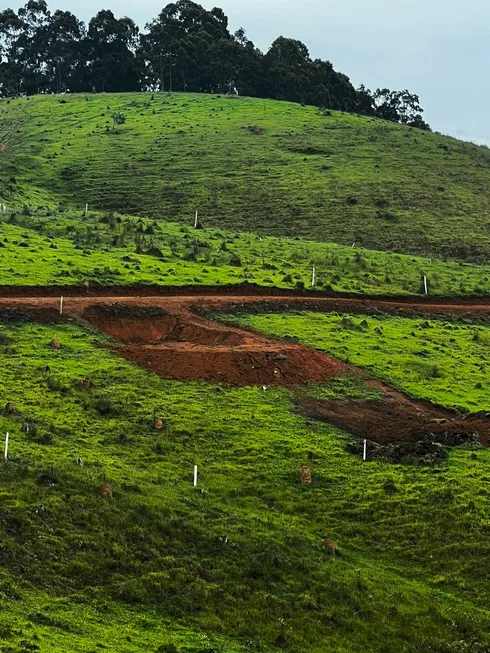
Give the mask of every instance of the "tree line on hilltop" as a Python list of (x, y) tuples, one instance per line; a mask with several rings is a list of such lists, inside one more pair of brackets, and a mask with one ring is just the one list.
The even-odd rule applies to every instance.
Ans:
[(168, 91), (233, 93), (237, 91), (244, 95), (305, 103), (325, 108), (369, 115), (426, 129), (430, 127), (423, 119), (418, 96), (406, 90), (394, 91), (384, 88), (372, 92), (363, 86), (356, 89), (346, 75), (336, 71), (330, 62), (311, 58), (307, 47), (298, 40), (282, 37), (277, 38), (266, 53), (262, 53), (246, 35), (243, 28), (232, 34), (228, 27), (228, 19), (221, 8), (206, 9), (191, 0), (179, 0), (164, 7), (158, 16), (141, 32), (133, 20), (127, 17), (117, 19), (111, 10), (100, 10), (86, 25), (70, 12), (58, 10), (51, 14), (45, 0), (29, 0), (25, 6), (16, 11), (9, 9), (0, 12), (0, 97), (67, 92), (97, 92)]

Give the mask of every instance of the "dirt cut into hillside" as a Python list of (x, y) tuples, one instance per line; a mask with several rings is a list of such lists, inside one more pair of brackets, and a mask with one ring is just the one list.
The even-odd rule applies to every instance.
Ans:
[(111, 306), (91, 306), (83, 312), (83, 318), (119, 343), (114, 350), (123, 357), (164, 378), (213, 381), (236, 385), (298, 385), (321, 381), (346, 371), (348, 366), (327, 355), (300, 345), (279, 343), (234, 327), (206, 320), (187, 311), (171, 314), (145, 315), (135, 309), (135, 315), (131, 316), (131, 306), (115, 304)]
[(358, 454), (364, 438), (368, 440), (371, 454), (374, 447), (380, 456), (396, 461), (439, 456), (438, 447), (469, 443), (490, 446), (490, 419), (486, 413), (464, 416), (425, 401), (415, 400), (385, 384), (370, 379), (365, 372), (324, 353), (293, 342), (271, 337), (212, 320), (214, 311), (238, 312), (306, 310), (365, 312), (371, 311), (410, 315), (414, 310), (419, 314), (466, 316), (485, 318), (490, 312), (490, 304), (470, 305), (463, 302), (434, 305), (395, 303), (366, 299), (328, 299), (230, 296), (196, 296), (192, 295), (141, 297), (72, 297), (65, 300), (63, 316), (59, 311), (59, 301), (55, 298), (0, 298), (0, 319), (30, 319), (52, 322), (68, 319), (80, 319), (115, 339), (113, 350), (123, 357), (166, 379), (203, 380), (231, 385), (271, 385), (298, 386), (324, 381), (337, 375), (356, 374), (364, 378), (365, 385), (380, 390), (380, 399), (323, 401), (308, 399), (299, 400), (301, 411), (309, 417), (328, 422), (357, 437), (352, 445)]
[(464, 416), (428, 402), (412, 399), (383, 384), (369, 381), (366, 385), (378, 387), (383, 393), (380, 399), (366, 400), (331, 400), (327, 401), (307, 400), (303, 402), (302, 407), (307, 416), (332, 424), (351, 434), (381, 445), (389, 444), (432, 442), (452, 446), (468, 443), (480, 443), (488, 446), (490, 442), (490, 413), (481, 412)]

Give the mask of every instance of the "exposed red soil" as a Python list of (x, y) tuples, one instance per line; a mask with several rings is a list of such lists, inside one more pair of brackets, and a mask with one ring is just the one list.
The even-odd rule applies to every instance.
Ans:
[(120, 342), (126, 344), (156, 344), (166, 342), (185, 342), (206, 345), (218, 346), (223, 345), (235, 346), (255, 341), (252, 337), (248, 337), (245, 332), (230, 328), (226, 329), (207, 323), (203, 320), (192, 319), (188, 316), (178, 315), (168, 315), (149, 317), (132, 318), (128, 317), (108, 317), (99, 313), (95, 308), (90, 311), (85, 311), (83, 315), (90, 323)]
[[(208, 289), (201, 294), (189, 288), (177, 296), (174, 289), (164, 289), (152, 296), (120, 295), (112, 289), (99, 289), (96, 297), (80, 291), (80, 296), (71, 296), (62, 289), (50, 289), (46, 296), (14, 295), (13, 290), (0, 299), (0, 319), (30, 315), (42, 321), (64, 320), (68, 317), (84, 320), (112, 337), (117, 343), (113, 348), (118, 354), (165, 378), (213, 381), (237, 385), (251, 384), (266, 385), (277, 384), (291, 386), (323, 381), (332, 376), (355, 371), (364, 373), (325, 354), (299, 345), (286, 343), (207, 319), (202, 316), (213, 311), (263, 311), (314, 310), (359, 313), (385, 312), (403, 315), (455, 315), (476, 318), (490, 315), (490, 300), (486, 299), (354, 297), (343, 296), (327, 297), (268, 292), (265, 288), (255, 296), (245, 294), (238, 296), (226, 288), (223, 293)], [(366, 385), (373, 385), (381, 391), (382, 399), (367, 401), (305, 401), (303, 409), (309, 416), (326, 421), (357, 436), (379, 443), (417, 442), (428, 437), (445, 444), (455, 444), (460, 436), (476, 434), (482, 443), (490, 445), (490, 421), (483, 413), (466, 418), (426, 402), (414, 400), (384, 384), (367, 380)], [(64, 315), (59, 315), (59, 301), (54, 292), (65, 294)]]
[(173, 343), (165, 345), (131, 345), (116, 349), (120, 355), (165, 378), (192, 380), (199, 379), (237, 385), (298, 385), (322, 381), (333, 375), (340, 374), (345, 366), (340, 362), (322, 353), (299, 346), (266, 345), (261, 343), (246, 345), (216, 347), (212, 346), (194, 345), (187, 343)]
[(456, 414), (436, 406), (430, 407), (425, 403), (412, 400), (399, 393), (391, 393), (375, 400), (311, 401), (304, 402), (303, 409), (308, 416), (325, 421), (357, 436), (380, 444), (402, 442), (417, 442), (428, 437), (434, 441), (449, 445), (457, 443), (458, 435), (467, 435), (476, 434), (482, 444), (488, 445), (490, 440), (490, 420), (482, 414), (476, 414), (465, 419)]
[(146, 308), (161, 307), (173, 314), (191, 311), (205, 311), (268, 310), (275, 311), (306, 310), (330, 312), (371, 313), (381, 312), (402, 315), (455, 315), (472, 318), (487, 317), (490, 313), (490, 298), (473, 298), (362, 296), (339, 294), (325, 297), (319, 293), (301, 293), (295, 295), (291, 292), (263, 288), (255, 294), (237, 294), (242, 288), (231, 287), (223, 289), (219, 288), (180, 289), (180, 295), (175, 288), (160, 288), (152, 295), (149, 288), (102, 288), (86, 291), (82, 288), (2, 287), (0, 289), (0, 311), (16, 307), (28, 309), (58, 307), (61, 294), (65, 299), (65, 312), (77, 314), (92, 306), (109, 305), (115, 302)]
[(272, 342), (266, 338), (232, 327), (203, 319), (188, 312), (152, 316), (130, 317), (126, 306), (115, 304), (109, 312), (106, 307), (93, 306), (83, 312), (83, 318), (118, 341), (120, 345), (114, 348), (120, 355), (165, 378), (192, 380), (200, 379), (238, 385), (250, 384), (269, 385), (297, 385), (323, 380), (348, 369), (343, 363), (327, 355), (300, 345), (290, 345)]
[(490, 296), (476, 296), (392, 295), (365, 294), (307, 289), (302, 291), (288, 289), (260, 286), (252, 283), (213, 285), (208, 286), (202, 285), (173, 286), (151, 285), (99, 286), (86, 283), (82, 285), (34, 286), (0, 285), (0, 298), (57, 298), (61, 295), (66, 297), (109, 298), (126, 298), (134, 300), (136, 298), (206, 298), (232, 298), (236, 300), (257, 301), (264, 299), (275, 299), (288, 298), (296, 301), (317, 299), (321, 301), (326, 300), (349, 300), (365, 302), (375, 306), (378, 302), (394, 304), (419, 306), (424, 305), (459, 306), (490, 306)]

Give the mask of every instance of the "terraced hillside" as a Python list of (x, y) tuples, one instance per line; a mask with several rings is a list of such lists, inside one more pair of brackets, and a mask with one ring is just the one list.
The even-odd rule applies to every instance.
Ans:
[[(203, 224), (273, 235), (299, 235), (344, 244), (436, 256), (484, 260), (490, 253), (489, 213), (490, 151), (486, 148), (383, 121), (334, 112), (323, 115), (313, 107), (257, 99), (183, 94), (119, 94), (111, 95), (48, 96), (1, 101), (0, 106), (0, 200), (10, 205), (74, 205), (111, 210), (187, 223), (197, 209)], [(113, 130), (112, 113), (123, 112), (127, 122)]]

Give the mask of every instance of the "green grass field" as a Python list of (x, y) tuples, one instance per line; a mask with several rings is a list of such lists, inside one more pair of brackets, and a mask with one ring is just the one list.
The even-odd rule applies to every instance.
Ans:
[[(490, 151), (486, 148), (391, 123), (334, 112), (328, 116), (320, 115), (315, 108), (268, 100), (185, 94), (119, 94), (111, 95), (46, 96), (0, 101), (0, 200), (12, 206), (66, 205), (109, 210), (190, 224), (197, 209), (203, 225), (269, 235), (305, 236), (317, 240), (436, 257), (487, 260), (490, 252), (489, 211)], [(111, 112), (124, 112), (127, 123), (113, 131)]]
[[(488, 568), (483, 562), (488, 554), (488, 451), (452, 450), (443, 468), (398, 466), (378, 461), (366, 463), (346, 451), (347, 436), (327, 425), (307, 423), (293, 408), (294, 391), (256, 388), (221, 389), (209, 384), (164, 381), (133, 366), (104, 348), (108, 339), (73, 324), (47, 325), (13, 322), (1, 326), (0, 388), (2, 401), (13, 401), (18, 413), (0, 415), (0, 430), (10, 432), (10, 458), (0, 472), (0, 516), (2, 565), (0, 595), (5, 608), (0, 615), (0, 651), (80, 652), (89, 651), (228, 653), (290, 651), (394, 652), (426, 650), (443, 653), (483, 653), (490, 644), (489, 585)], [(363, 396), (362, 386), (353, 379), (338, 380), (327, 391), (330, 396)], [(314, 476), (311, 487), (298, 484), (296, 470), (307, 462)], [(103, 479), (114, 488), (114, 500), (101, 498), (97, 490)], [(320, 544), (326, 536), (338, 545), (335, 557)], [(153, 429), (153, 411), (167, 423), (164, 432)], [(192, 488), (193, 464), (199, 464), (199, 487)], [(93, 382), (89, 390), (76, 383), (83, 376)], [(53, 336), (62, 343), (60, 351), (48, 347)]]
[[(41, 325), (5, 314), (0, 325), (0, 448), (6, 431), (10, 433), (9, 458), (0, 468), (0, 653), (91, 653), (102, 650), (120, 653), (419, 653), (488, 653), (490, 645), (489, 449), (451, 448), (437, 465), (396, 465), (380, 459), (364, 462), (349, 450), (350, 436), (329, 425), (310, 421), (301, 414), (302, 398), (369, 399), (380, 395), (355, 374), (300, 388), (225, 387), (216, 384), (162, 380), (116, 356), (107, 337), (73, 321)], [(317, 290), (373, 294), (421, 295), (423, 275), (427, 275), (430, 295), (488, 295), (490, 291), (489, 149), (377, 120), (266, 100), (197, 95), (123, 94), (0, 99), (0, 205), (0, 279), (0, 285), (33, 286), (133, 285), (208, 286), (248, 283), (270, 288), (309, 289), (314, 265)], [(412, 395), (472, 411), (489, 408), (487, 363), (490, 327), (461, 320), (295, 313), (220, 316), (277, 336), (290, 336), (368, 370)], [(305, 464), (312, 468), (312, 485), (300, 485), (296, 472)], [(122, 110), (127, 123), (113, 131), (110, 113)], [(112, 486), (114, 499), (100, 496), (102, 482)], [(326, 538), (336, 543), (335, 556), (322, 544)], [(194, 464), (200, 469), (197, 489), (192, 484)], [(62, 342), (59, 351), (49, 346), (53, 337)], [(164, 429), (155, 429), (154, 416), (163, 420)], [(197, 209), (200, 229), (192, 228)]]
[(490, 337), (490, 326), (467, 324), (467, 319), (453, 320), (438, 318), (407, 318), (384, 315), (375, 316), (304, 313), (283, 314), (265, 314), (224, 317), (273, 335), (293, 337), (307, 345), (332, 354), (339, 359), (367, 369), (374, 376), (389, 382), (413, 396), (431, 400), (442, 405), (463, 408), (471, 412), (490, 409), (490, 389), (487, 384)]
[(423, 294), (422, 275), (427, 276), (430, 295), (486, 295), (490, 293), (490, 267), (367, 250), (299, 239), (265, 237), (210, 228), (196, 229), (176, 223), (158, 222), (109, 213), (90, 213), (85, 218), (82, 212), (67, 211), (60, 213), (21, 211), (4, 215), (0, 223), (0, 285), (77, 285), (87, 282), (108, 286), (125, 284), (192, 285), (215, 285), (253, 283), (262, 286), (294, 289), (311, 288), (312, 268), (316, 270), (315, 289), (370, 294)]

